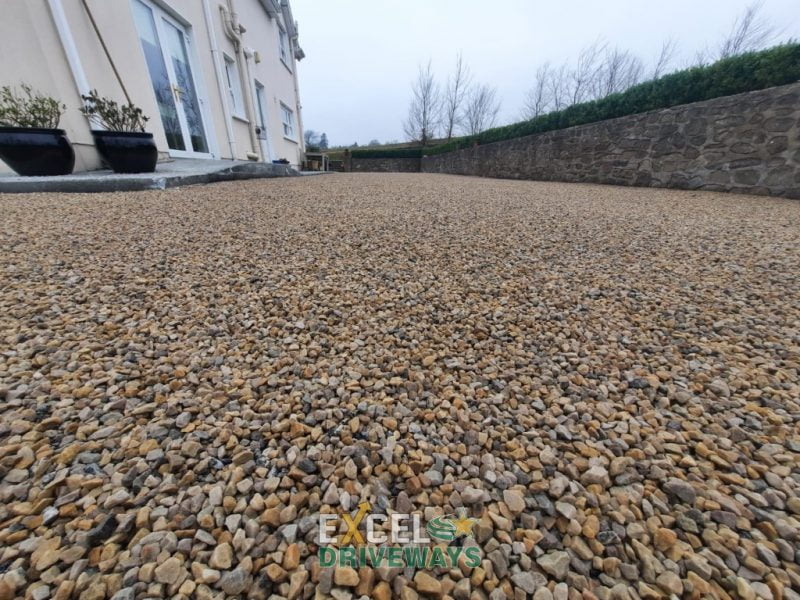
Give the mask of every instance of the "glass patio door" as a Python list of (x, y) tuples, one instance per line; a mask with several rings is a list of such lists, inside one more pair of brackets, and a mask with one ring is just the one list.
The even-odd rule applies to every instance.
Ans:
[(132, 0), (134, 17), (154, 91), (171, 155), (190, 157), (210, 157), (201, 105), (193, 72), (189, 49), (190, 39), (183, 26), (154, 5), (144, 0)]

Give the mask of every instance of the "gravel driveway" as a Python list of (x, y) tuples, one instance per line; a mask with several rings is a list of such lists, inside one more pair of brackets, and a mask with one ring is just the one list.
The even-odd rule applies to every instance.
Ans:
[[(709, 597), (797, 599), (800, 590), (800, 202), (722, 194), (409, 174), (341, 174), (127, 194), (3, 196), (0, 207), (0, 597), (118, 599), (166, 597), (326, 597), (513, 599)], [(480, 547), (482, 565), (418, 571), (393, 567), (321, 569), (317, 563), (318, 513), (354, 513), (363, 500), (376, 512), (420, 513), (427, 519), (458, 512), (478, 520), (462, 544)]]

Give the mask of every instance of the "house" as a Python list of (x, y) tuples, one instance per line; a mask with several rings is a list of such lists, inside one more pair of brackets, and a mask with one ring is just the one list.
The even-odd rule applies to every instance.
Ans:
[(74, 145), (77, 172), (101, 167), (86, 118), (79, 111), (82, 95), (94, 89), (121, 102), (131, 101), (149, 115), (148, 130), (154, 134), (160, 158), (179, 157), (267, 161), (284, 159), (298, 167), (305, 155), (296, 63), (304, 57), (289, 0), (3, 0), (0, 24), (0, 86), (26, 84), (58, 99), (68, 107), (60, 124)]

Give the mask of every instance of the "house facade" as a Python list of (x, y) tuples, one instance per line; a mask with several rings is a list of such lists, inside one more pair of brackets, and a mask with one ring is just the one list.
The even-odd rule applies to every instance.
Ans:
[(161, 160), (170, 157), (271, 161), (284, 159), (296, 167), (301, 164), (304, 151), (297, 64), (304, 55), (298, 40), (298, 32), (288, 0), (4, 0), (0, 32), (0, 86), (27, 84), (67, 105), (60, 125), (66, 132), (76, 151), (75, 172), (101, 168), (86, 118), (78, 111), (82, 104), (80, 96), (93, 89), (122, 103), (129, 101), (140, 107), (149, 118), (147, 130), (153, 132)]

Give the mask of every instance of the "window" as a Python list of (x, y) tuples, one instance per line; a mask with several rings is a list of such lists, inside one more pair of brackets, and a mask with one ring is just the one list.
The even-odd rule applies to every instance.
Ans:
[(241, 84), (240, 84), (237, 66), (234, 60), (226, 55), (223, 55), (224, 59), (225, 67), (226, 80), (230, 97), (231, 109), (232, 114), (237, 117), (244, 118), (244, 110)]
[(284, 136), (288, 138), (293, 140), (295, 139), (294, 124), (294, 114), (292, 110), (282, 103), (281, 104), (281, 111), (283, 128)]
[(288, 67), (289, 65), (289, 44), (288, 37), (286, 32), (283, 28), (279, 26), (279, 49), (280, 57), (283, 63)]

